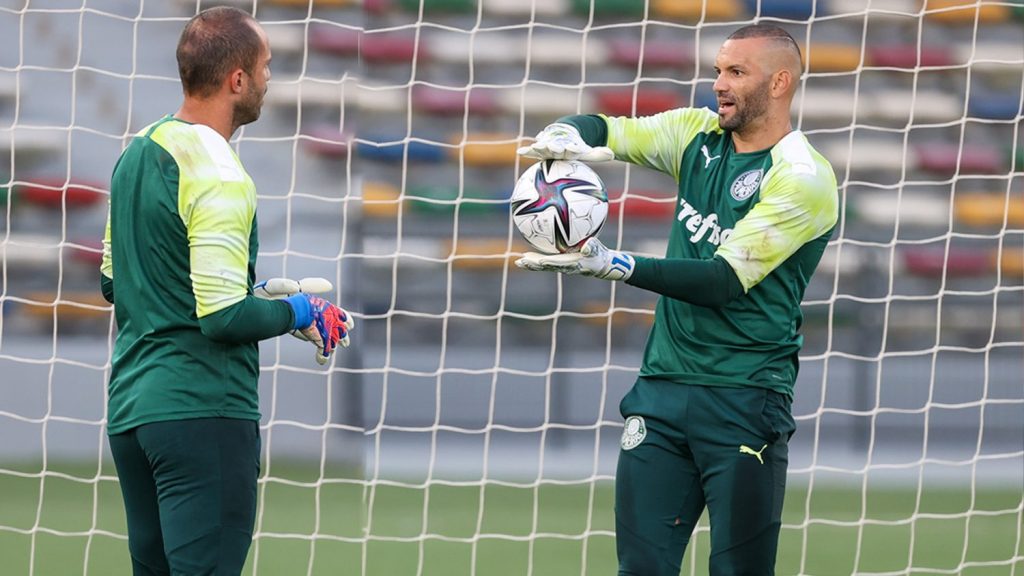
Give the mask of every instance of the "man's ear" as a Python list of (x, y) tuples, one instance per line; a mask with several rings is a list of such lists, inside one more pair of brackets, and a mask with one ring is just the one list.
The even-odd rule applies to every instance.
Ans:
[(794, 81), (793, 74), (787, 69), (784, 68), (777, 71), (773, 76), (770, 88), (771, 94), (774, 97), (780, 97), (789, 92)]
[(240, 68), (233, 71), (228, 78), (229, 85), (232, 93), (239, 94), (243, 92), (244, 72)]

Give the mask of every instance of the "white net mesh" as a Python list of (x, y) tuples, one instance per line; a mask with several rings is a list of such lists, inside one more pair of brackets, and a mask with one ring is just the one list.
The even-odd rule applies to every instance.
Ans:
[[(259, 187), (260, 276), (330, 277), (338, 301), (357, 315), (354, 344), (325, 369), (315, 365), (310, 350), (291, 338), (265, 342), (262, 349), (261, 399), (264, 454), (256, 534), (246, 574), (606, 574), (615, 570), (612, 483), (621, 425), (617, 403), (635, 378), (655, 299), (635, 288), (525, 273), (508, 264), (525, 246), (509, 223), (506, 198), (524, 165), (515, 159), (516, 144), (568, 113), (647, 114), (676, 106), (712, 104), (713, 57), (726, 34), (753, 20), (779, 22), (801, 43), (809, 65), (794, 107), (794, 123), (833, 164), (840, 182), (842, 219), (804, 301), (804, 347), (793, 410), (796, 420), (778, 574), (1024, 574), (1024, 332), (1024, 181), (1021, 136), (1023, 8), (1020, 2), (910, 1), (366, 0), (362, 3), (247, 0), (233, 3), (255, 12), (271, 39), (274, 75), (261, 120), (237, 133), (234, 146)], [(124, 513), (105, 435), (104, 391), (115, 328), (96, 276), (109, 174), (128, 137), (181, 102), (173, 51), (184, 20), (213, 2), (127, 0), (0, 0), (0, 255), (3, 283), (0, 300), (0, 553), (10, 574), (128, 574)], [(600, 236), (607, 244), (646, 254), (662, 253), (674, 204), (674, 184), (662, 177), (614, 163), (597, 167), (612, 195), (612, 217)], [(683, 574), (707, 573), (708, 527), (702, 520), (687, 552)]]

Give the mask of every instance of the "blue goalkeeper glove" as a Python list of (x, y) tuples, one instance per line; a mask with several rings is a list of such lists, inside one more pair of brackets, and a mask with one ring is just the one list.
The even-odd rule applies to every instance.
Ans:
[[(313, 294), (330, 292), (334, 286), (328, 279), (314, 277), (295, 280), (284, 278), (272, 278), (254, 285), (254, 296), (266, 299), (283, 299), (287, 301), (296, 295), (300, 298)], [(321, 366), (327, 362), (330, 352), (326, 352), (326, 341), (320, 331), (315, 325), (312, 307), (307, 298), (306, 302), (298, 300), (289, 301), (296, 319), (296, 325), (290, 333), (300, 340), (312, 342), (317, 348), (315, 359)], [(345, 318), (341, 321), (345, 334), (330, 347), (331, 351), (338, 342), (345, 348), (349, 345), (348, 333), (354, 326), (354, 320), (344, 309), (331, 305), (342, 313), (339, 317)]]
[(354, 322), (349, 314), (344, 310), (328, 301), (316, 296), (304, 293), (300, 293), (284, 299), (288, 304), (292, 306), (295, 317), (295, 323), (293, 328), (318, 347), (318, 352), (316, 358), (319, 364), (325, 364), (332, 353), (339, 344), (343, 347), (349, 347), (349, 332), (354, 326)]
[(584, 243), (579, 252), (552, 255), (529, 252), (515, 262), (518, 267), (534, 271), (546, 271), (589, 276), (611, 281), (625, 281), (631, 276), (635, 267), (635, 259), (630, 255), (620, 251), (608, 249), (596, 238), (591, 238)]
[(592, 147), (583, 140), (576, 127), (565, 123), (552, 123), (535, 136), (535, 142), (530, 145), (521, 147), (516, 151), (520, 155), (537, 159), (577, 160), (591, 162), (599, 162), (613, 160), (614, 154), (609, 147)]

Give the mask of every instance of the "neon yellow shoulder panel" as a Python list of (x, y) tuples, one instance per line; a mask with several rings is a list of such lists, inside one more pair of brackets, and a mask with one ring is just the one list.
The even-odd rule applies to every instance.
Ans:
[(253, 183), (227, 141), (211, 128), (203, 125), (166, 121), (150, 134), (150, 138), (173, 156), (179, 170), (178, 213), (186, 228), (190, 250), (190, 277), (196, 302), (196, 314), (201, 318), (245, 299), (247, 292), (250, 235), (256, 208), (256, 195)]

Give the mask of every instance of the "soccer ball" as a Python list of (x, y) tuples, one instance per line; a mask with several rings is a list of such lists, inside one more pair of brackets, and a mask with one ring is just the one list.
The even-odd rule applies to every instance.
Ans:
[(544, 160), (527, 168), (517, 181), (511, 197), (511, 209), (513, 221), (527, 242), (538, 251), (549, 254), (563, 253), (576, 251), (588, 239), (598, 234), (606, 220), (608, 212), (608, 201), (606, 189), (600, 177), (587, 165), (578, 161)]

